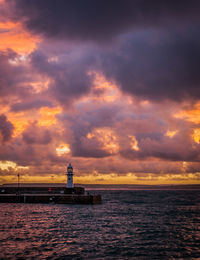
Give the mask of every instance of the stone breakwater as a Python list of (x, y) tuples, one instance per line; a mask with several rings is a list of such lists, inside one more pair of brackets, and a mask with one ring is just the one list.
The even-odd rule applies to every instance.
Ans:
[(82, 187), (67, 188), (64, 186), (60, 186), (50, 184), (33, 186), (24, 184), (20, 184), (20, 188), (19, 185), (0, 185), (0, 203), (45, 203), (68, 204), (101, 204), (101, 195), (93, 195), (88, 192), (85, 192), (85, 189)]
[(67, 204), (100, 204), (101, 202), (101, 196), (99, 195), (90, 195), (66, 194), (1, 194), (0, 197), (0, 203), (46, 203)]

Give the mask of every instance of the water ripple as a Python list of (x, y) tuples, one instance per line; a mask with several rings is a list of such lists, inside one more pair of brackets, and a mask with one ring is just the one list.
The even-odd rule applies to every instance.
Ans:
[(72, 205), (26, 204), (1, 204), (0, 213), (0, 259), (164, 259), (185, 258), (192, 259), (200, 257), (200, 250), (199, 246), (200, 236), (200, 191), (102, 191), (103, 201), (103, 205)]

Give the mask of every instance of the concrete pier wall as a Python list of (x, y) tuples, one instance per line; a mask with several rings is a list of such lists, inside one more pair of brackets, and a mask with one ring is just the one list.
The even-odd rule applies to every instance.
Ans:
[(57, 194), (0, 194), (0, 203), (47, 203), (66, 204), (100, 204), (101, 202), (101, 196), (99, 195), (80, 195), (76, 194), (72, 195), (62, 194), (61, 195)]
[(31, 193), (33, 194), (38, 193), (42, 193), (46, 194), (51, 193), (55, 193), (74, 194), (84, 194), (84, 188), (82, 187), (66, 188), (65, 186), (61, 187), (50, 186), (46, 187), (38, 186), (40, 187), (27, 187), (29, 186), (22, 187), (24, 186), (16, 187), (9, 187), (5, 185), (0, 185), (0, 194), (5, 194), (24, 193)]

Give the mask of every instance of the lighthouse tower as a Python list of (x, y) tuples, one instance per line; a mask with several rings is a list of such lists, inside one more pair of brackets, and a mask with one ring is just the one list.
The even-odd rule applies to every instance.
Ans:
[(70, 162), (67, 169), (67, 183), (66, 188), (74, 188), (73, 179), (73, 168)]

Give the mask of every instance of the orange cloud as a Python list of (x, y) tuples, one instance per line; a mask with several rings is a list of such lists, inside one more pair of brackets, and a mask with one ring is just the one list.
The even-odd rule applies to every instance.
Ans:
[(193, 138), (196, 143), (200, 144), (200, 128), (196, 128), (195, 130), (194, 128), (193, 134)]
[[(110, 157), (112, 158), (101, 159), (101, 161), (94, 159), (73, 158), (74, 174), (74, 182), (82, 184), (138, 184), (142, 185), (144, 184), (148, 185), (159, 184), (200, 184), (200, 172), (195, 172), (187, 171), (189, 167), (194, 165), (186, 162), (172, 163), (156, 160), (156, 161), (147, 163), (146, 167), (149, 171), (145, 172), (141, 172), (143, 166), (145, 166), (143, 162), (131, 162), (127, 160), (121, 160), (120, 157)], [(58, 183), (66, 184), (66, 164), (61, 164), (51, 163), (45, 160), (42, 165), (38, 166), (38, 165), (26, 167), (22, 166), (10, 161), (0, 161), (0, 183), (13, 182), (17, 182), (17, 173), (20, 172), (20, 182), (33, 182), (37, 183), (41, 182)], [(178, 166), (180, 171), (170, 173), (167, 171), (162, 171), (162, 167), (168, 165), (168, 169), (170, 172), (170, 166)], [(114, 170), (109, 170), (111, 164), (116, 169), (123, 167), (123, 170), (128, 170), (121, 174), (118, 173)], [(153, 165), (154, 163), (160, 172), (154, 173), (151, 169), (150, 165)], [(107, 170), (103, 169), (109, 163)], [(66, 156), (66, 163), (70, 158)], [(136, 164), (139, 166), (135, 168)]]
[(130, 138), (131, 142), (130, 141), (131, 149), (132, 149), (136, 151), (140, 150), (139, 149), (138, 142), (135, 136), (129, 135), (128, 137)]
[(38, 125), (43, 126), (49, 126), (53, 125), (57, 123), (56, 115), (61, 113), (62, 112), (62, 108), (61, 107), (47, 108), (49, 107), (44, 107), (42, 108), (41, 108), (39, 112), (40, 116), (38, 121)]
[(108, 128), (96, 128), (90, 133), (88, 133), (87, 138), (89, 139), (96, 138), (101, 144), (103, 149), (107, 151), (111, 154), (117, 153), (119, 150), (119, 145), (117, 139), (116, 133), (112, 129)]
[(30, 84), (33, 89), (33, 93), (39, 93), (48, 89), (49, 88), (50, 80), (49, 78), (44, 78), (44, 77), (40, 79), (40, 80), (32, 82), (30, 82)]
[(1, 22), (0, 25), (0, 32), (1, 30), (0, 37), (0, 50), (11, 49), (20, 54), (27, 54), (31, 52), (36, 48), (37, 44), (40, 40), (39, 36), (35, 36), (30, 33), (24, 29), (20, 23), (16, 23), (8, 21), (9, 22)]
[(178, 131), (177, 130), (171, 131), (173, 130), (169, 130), (164, 134), (167, 136), (171, 138), (172, 138), (176, 135)]
[(26, 118), (23, 112), (21, 113), (9, 113), (8, 115), (9, 121), (13, 124), (14, 128), (13, 136), (14, 138), (18, 136), (25, 130), (28, 125), (28, 123), (27, 116)]
[(95, 71), (89, 71), (87, 74), (93, 78), (93, 86), (91, 90), (91, 91), (87, 97), (82, 97), (78, 102), (78, 103), (87, 102), (92, 102), (92, 101), (96, 102), (109, 103), (113, 103), (119, 101), (121, 102), (122, 97), (123, 98), (123, 102), (127, 104), (132, 104), (132, 98), (128, 95), (123, 95), (117, 85), (113, 82), (108, 80), (101, 74)]
[(0, 161), (0, 169), (4, 170), (8, 170), (10, 168), (14, 168), (16, 170), (25, 170), (30, 168), (27, 166), (20, 166), (15, 163), (16, 162), (8, 161)]
[(37, 121), (39, 126), (52, 126), (56, 124), (57, 122), (56, 115), (62, 112), (62, 109), (59, 107), (50, 108), (46, 107), (42, 107), (39, 111), (35, 110), (37, 111), (19, 112), (17, 113), (5, 111), (4, 113), (7, 113), (8, 119), (12, 124), (13, 124), (14, 128), (13, 136), (14, 138), (18, 136), (27, 128), (30, 123), (30, 122)]
[(193, 109), (187, 110), (183, 110), (176, 114), (175, 115), (176, 118), (182, 118), (188, 121), (198, 124), (200, 123), (200, 102), (198, 102)]
[(70, 151), (70, 148), (68, 144), (60, 144), (56, 149), (56, 153), (59, 157), (60, 156), (70, 153), (71, 149)]

